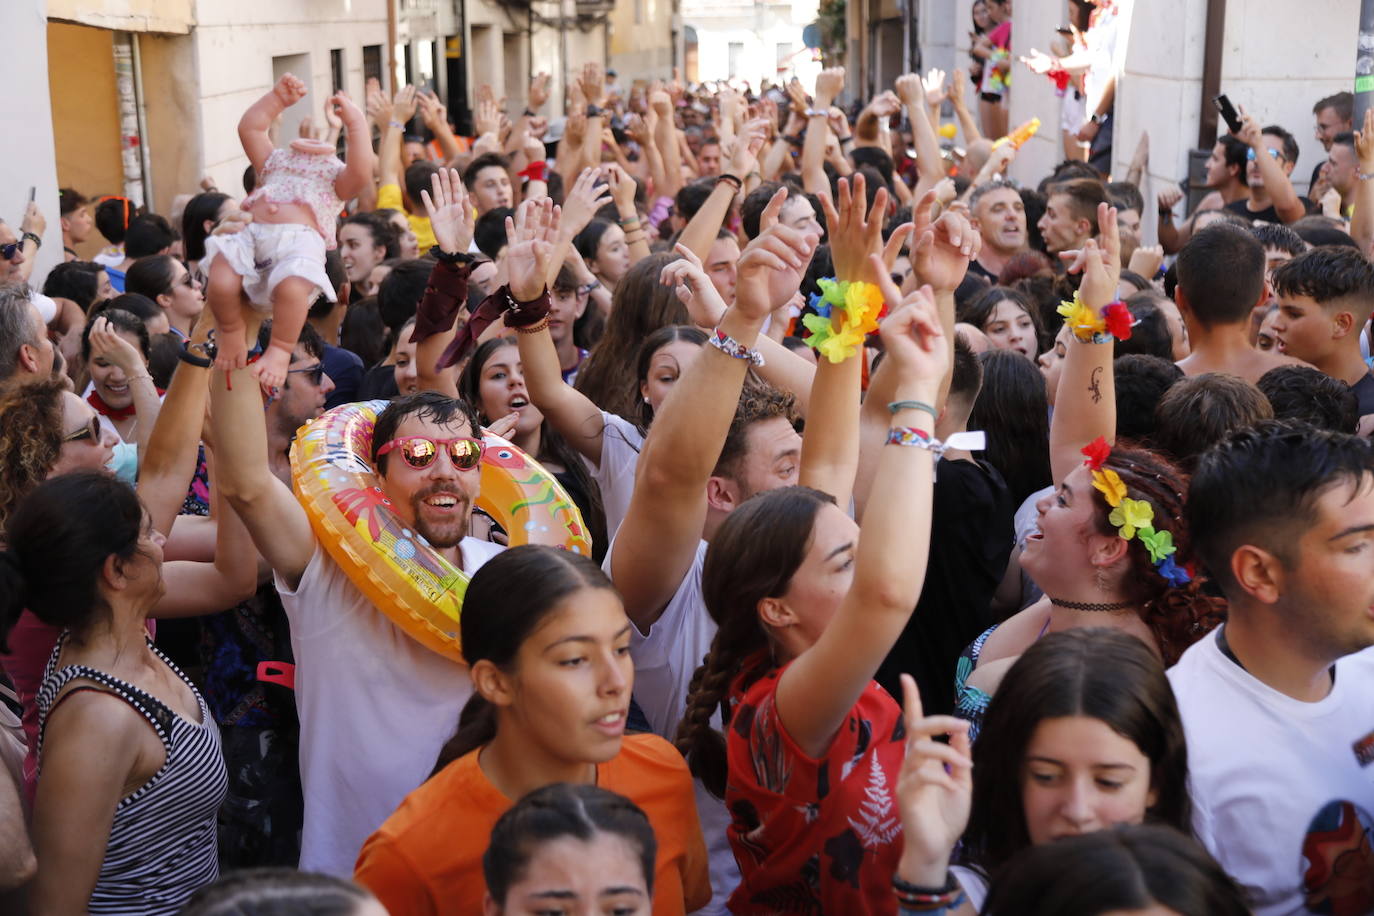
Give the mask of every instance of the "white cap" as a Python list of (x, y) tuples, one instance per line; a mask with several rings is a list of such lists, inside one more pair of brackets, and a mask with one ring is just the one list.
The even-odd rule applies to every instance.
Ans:
[(44, 324), (49, 324), (58, 316), (58, 304), (51, 298), (33, 290), (30, 297), (32, 304), (36, 307), (39, 312)]

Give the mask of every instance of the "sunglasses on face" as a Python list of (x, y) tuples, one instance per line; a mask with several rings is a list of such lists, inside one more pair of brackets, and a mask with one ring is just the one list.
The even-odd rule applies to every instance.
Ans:
[(296, 369), (287, 369), (288, 374), (302, 373), (307, 374), (307, 379), (312, 385), (319, 386), (322, 382), (324, 374), (324, 368), (321, 362), (312, 366)]
[(22, 241), (17, 241), (11, 243), (0, 245), (0, 257), (7, 261), (13, 260), (22, 248)]
[(378, 450), (378, 458), (394, 450), (399, 450), (403, 459), (411, 469), (421, 470), (427, 468), (435, 462), (441, 448), (447, 448), (450, 461), (456, 469), (466, 470), (478, 467), (484, 450), (484, 444), (481, 440), (463, 437), (444, 439), (432, 439), (427, 437), (414, 436), (390, 440)]
[[(1283, 158), (1282, 154), (1277, 149), (1266, 149), (1271, 158), (1277, 160), (1282, 160)], [(1247, 160), (1251, 162), (1256, 161), (1256, 154), (1254, 149), (1250, 148), (1247, 152)]]
[(100, 425), (97, 417), (92, 415), (85, 426), (64, 436), (62, 440), (63, 444), (88, 440), (92, 442), (98, 442), (100, 438)]

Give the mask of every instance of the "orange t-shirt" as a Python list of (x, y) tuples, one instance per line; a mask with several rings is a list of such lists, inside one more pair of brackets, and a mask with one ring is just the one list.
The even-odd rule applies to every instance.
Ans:
[[(514, 804), (489, 781), (478, 764), (478, 750), (451, 763), (404, 799), (401, 805), (362, 846), (353, 879), (373, 892), (391, 913), (419, 916), (426, 914), (468, 914), (481, 912), (486, 890), (481, 861), (497, 819)], [(653, 892), (654, 916), (677, 916), (704, 906), (711, 898), (707, 858), (695, 807), (693, 784), (684, 760), (674, 747), (655, 735), (627, 735), (616, 758), (597, 766), (597, 785), (629, 798), (647, 814), (658, 843)]]

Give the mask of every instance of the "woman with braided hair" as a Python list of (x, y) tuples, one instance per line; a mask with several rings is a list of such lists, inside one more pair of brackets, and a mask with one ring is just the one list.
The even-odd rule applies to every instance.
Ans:
[(1063, 307), (1071, 337), (1059, 381), (1050, 435), (1051, 467), (1058, 487), (1038, 502), (1038, 530), (1028, 538), (1019, 562), (1045, 594), (1041, 600), (979, 636), (961, 656), (956, 677), (956, 713), (972, 722), (974, 735), (1000, 679), (1023, 652), (1047, 633), (1082, 627), (1111, 627), (1139, 637), (1168, 665), (1221, 620), (1222, 603), (1203, 594), (1194, 571), (1192, 550), (1183, 510), (1188, 478), (1169, 461), (1150, 451), (1112, 446), (1116, 421), (1112, 365), (1114, 336), (1130, 336), (1130, 313), (1115, 298), (1119, 259), (1115, 212), (1104, 204), (1098, 209), (1101, 245), (1090, 239), (1083, 251), (1065, 253), (1085, 275), (1078, 296)]
[[(882, 324), (883, 341), (898, 378), (889, 435), (878, 459), (872, 491), (884, 495), (867, 506), (861, 531), (840, 507), (848, 505), (857, 464), (859, 359), (823, 360), (816, 371), (799, 486), (767, 491), (744, 502), (718, 527), (706, 555), (701, 587), (707, 609), (719, 628), (704, 663), (696, 672), (677, 742), (702, 784), (723, 797), (733, 819), (728, 833), (742, 879), (729, 901), (731, 913), (818, 912), (855, 914), (896, 912), (890, 881), (901, 851), (901, 827), (892, 795), (903, 752), (900, 709), (872, 678), (915, 608), (923, 580), (929, 539), (934, 458), (941, 445), (916, 426), (929, 423), (951, 355), (929, 286)], [(882, 263), (867, 256), (861, 237), (849, 252), (836, 248), (836, 273), (841, 284)], [(862, 210), (850, 207), (842, 185), (840, 214), (828, 211), (833, 238), (854, 238), (865, 233)], [(885, 281), (879, 286), (887, 303), (901, 299)], [(711, 726), (716, 708), (722, 709), (725, 735)]]

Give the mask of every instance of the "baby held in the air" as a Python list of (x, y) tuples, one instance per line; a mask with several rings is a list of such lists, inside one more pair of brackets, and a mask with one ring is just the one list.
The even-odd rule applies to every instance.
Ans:
[(332, 301), (337, 297), (324, 269), (325, 251), (335, 247), (335, 221), (345, 202), (355, 196), (372, 177), (373, 155), (364, 114), (344, 93), (336, 93), (329, 101), (347, 131), (347, 164), (335, 157), (332, 145), (313, 139), (292, 140), (288, 149), (274, 149), (268, 131), (277, 116), (306, 95), (305, 83), (288, 73), (246, 112), (239, 124), (240, 139), (257, 177), (257, 186), (241, 207), (252, 215), (252, 222), (239, 233), (212, 236), (205, 242), (209, 267), (208, 302), (216, 320), (218, 344), (216, 367), (226, 371), (244, 367), (250, 358), (246, 324), (240, 309), (243, 295), (258, 312), (272, 312), (271, 340), (250, 369), (265, 390), (281, 386), (310, 306), (320, 292)]

